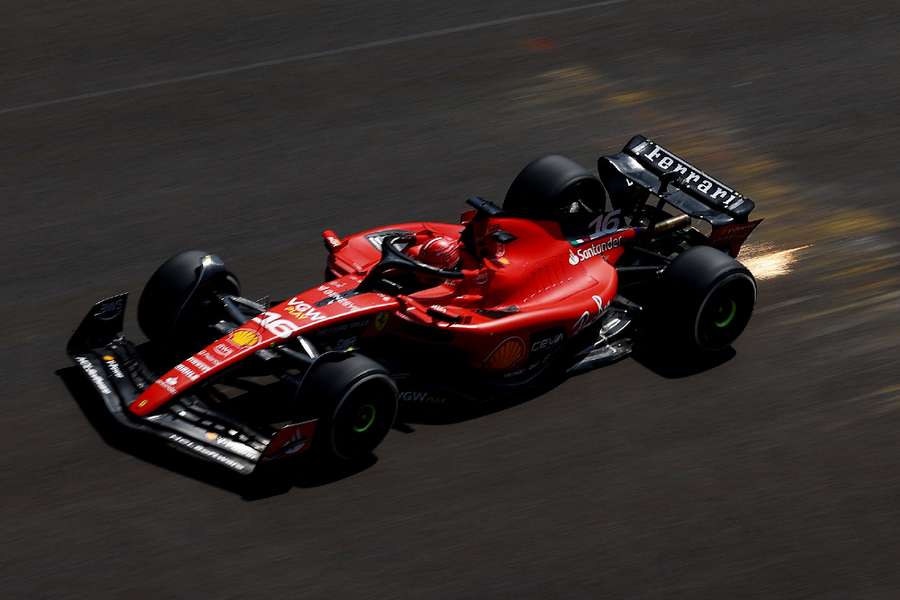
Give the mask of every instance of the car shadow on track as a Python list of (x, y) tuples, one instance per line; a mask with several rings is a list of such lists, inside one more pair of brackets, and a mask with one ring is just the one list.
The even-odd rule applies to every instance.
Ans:
[[(420, 401), (402, 403), (394, 429), (404, 433), (413, 433), (415, 424), (439, 425), (454, 424), (478, 418), (523, 404), (541, 396), (574, 377), (581, 377), (612, 365), (606, 365), (571, 375), (562, 373), (542, 377), (538, 382), (514, 391), (497, 394), (489, 391), (450, 398), (447, 394), (437, 393), (423, 393), (416, 396)], [(656, 351), (636, 351), (629, 356), (658, 376), (670, 379), (689, 377), (720, 366), (734, 358), (736, 352), (730, 347), (719, 352), (701, 355), (677, 355)], [(624, 357), (614, 362), (628, 358)]]
[[(327, 485), (362, 472), (377, 463), (377, 457), (373, 455), (355, 463), (330, 464), (305, 456), (278, 464), (268, 465), (249, 476), (239, 475), (180, 452), (152, 438), (136, 432), (126, 431), (109, 415), (96, 391), (82, 375), (79, 369), (73, 366), (60, 369), (56, 371), (88, 421), (109, 446), (156, 466), (238, 495), (249, 502), (286, 493), (294, 488), (309, 488)], [(394, 430), (407, 434), (415, 432), (415, 425), (447, 425), (464, 422), (512, 408), (538, 398), (570, 378), (584, 375), (588, 372), (570, 376), (560, 374), (541, 378), (538, 382), (511, 392), (486, 392), (461, 396), (434, 393), (418, 397), (419, 401), (402, 402)], [(652, 352), (635, 352), (632, 357), (657, 375), (668, 378), (688, 377), (719, 366), (732, 359), (736, 352), (730, 348), (722, 352), (701, 357), (674, 357)], [(254, 393), (265, 395), (266, 390), (261, 388)]]
[(54, 372), (62, 381), (89, 422), (109, 446), (156, 466), (238, 495), (249, 502), (286, 493), (294, 488), (311, 488), (329, 484), (364, 471), (377, 462), (377, 457), (371, 456), (352, 464), (333, 465), (303, 457), (275, 466), (268, 466), (248, 476), (240, 475), (179, 452), (155, 439), (136, 432), (123, 430), (106, 411), (98, 394), (82, 375), (79, 369), (73, 366), (60, 369)]
[(447, 393), (430, 393), (421, 397), (421, 401), (401, 402), (397, 420), (394, 429), (406, 433), (412, 433), (414, 424), (433, 425), (449, 425), (476, 419), (520, 405), (542, 396), (564, 381), (563, 377), (545, 378), (538, 383), (513, 391), (499, 392), (486, 390), (480, 393), (471, 393), (459, 395)]
[(670, 379), (685, 378), (719, 367), (732, 359), (736, 356), (736, 352), (731, 346), (718, 352), (699, 355), (686, 354), (682, 355), (675, 355), (655, 350), (635, 350), (631, 357), (643, 366), (659, 376)]

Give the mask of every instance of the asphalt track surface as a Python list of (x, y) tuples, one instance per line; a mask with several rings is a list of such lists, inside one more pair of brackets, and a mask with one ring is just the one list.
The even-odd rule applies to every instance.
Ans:
[[(561, 12), (579, 3), (558, 1), (416, 2), (88, 1), (3, 2), (0, 23), (0, 194), (2, 205), (0, 309), (4, 313), (0, 453), (0, 597), (346, 597), (895, 598), (900, 594), (900, 226), (895, 208), (900, 167), (900, 8), (890, 0), (745, 2), (621, 0)], [(137, 293), (152, 270), (176, 250), (199, 247), (224, 255), (252, 295), (285, 295), (319, 281), (324, 257), (318, 232), (329, 226), (344, 234), (381, 223), (415, 219), (455, 219), (470, 193), (500, 200), (517, 169), (543, 152), (558, 151), (589, 164), (639, 132), (647, 133), (753, 196), (766, 219), (744, 257), (761, 278), (759, 311), (729, 361), (693, 374), (648, 368), (632, 359), (577, 378), (529, 402), (465, 422), (412, 425), (389, 436), (368, 468), (335, 476), (299, 474), (291, 488), (257, 495), (194, 464), (117, 443), (94, 424), (89, 406), (68, 374), (64, 341), (93, 300), (122, 289)], [(139, 338), (131, 307), (127, 327)]]

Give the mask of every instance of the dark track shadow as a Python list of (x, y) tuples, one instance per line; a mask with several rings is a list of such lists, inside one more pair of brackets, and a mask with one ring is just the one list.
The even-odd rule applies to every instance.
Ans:
[(638, 363), (660, 376), (671, 379), (689, 377), (717, 367), (731, 360), (737, 354), (733, 348), (729, 347), (721, 351), (714, 353), (699, 355), (666, 353), (662, 351), (653, 349), (635, 349), (632, 356)]
[(249, 502), (286, 493), (295, 487), (308, 488), (326, 485), (361, 472), (375, 464), (377, 460), (375, 455), (351, 464), (332, 465), (304, 456), (278, 464), (265, 465), (249, 476), (245, 476), (230, 472), (221, 467), (182, 453), (161, 443), (158, 439), (136, 432), (124, 430), (107, 412), (95, 390), (81, 374), (78, 368), (73, 366), (60, 369), (54, 373), (60, 378), (88, 421), (107, 445), (156, 466), (238, 495)]
[(397, 422), (394, 428), (404, 433), (412, 432), (410, 425), (415, 424), (438, 425), (449, 425), (476, 419), (526, 403), (543, 395), (563, 382), (567, 377), (559, 375), (544, 377), (519, 389), (507, 390), (488, 389), (484, 387), (476, 391), (470, 390), (463, 394), (440, 393), (432, 394), (428, 401), (410, 402), (401, 402)]
[[(156, 466), (238, 495), (249, 502), (286, 493), (293, 488), (310, 488), (330, 484), (361, 472), (376, 464), (378, 459), (374, 455), (351, 464), (322, 462), (317, 456), (304, 455), (292, 460), (262, 466), (251, 476), (242, 476), (178, 451), (151, 437), (125, 430), (108, 414), (96, 392), (76, 367), (67, 367), (56, 371), (89, 422), (108, 445)], [(445, 425), (460, 423), (502, 411), (538, 398), (570, 378), (592, 372), (588, 371), (573, 376), (560, 373), (546, 374), (525, 386), (516, 389), (492, 388), (469, 381), (466, 392), (437, 391), (415, 396), (413, 400), (402, 401), (394, 430), (403, 433), (414, 433), (416, 424)], [(688, 377), (719, 366), (732, 359), (736, 354), (732, 347), (716, 354), (697, 356), (667, 354), (659, 351), (635, 351), (631, 356), (646, 368), (664, 378), (679, 378)], [(277, 385), (259, 385), (248, 382), (243, 396), (228, 402), (246, 417), (252, 417), (256, 406), (266, 411), (277, 407)], [(158, 370), (166, 365), (145, 346), (140, 348), (143, 359)]]
[[(397, 423), (394, 428), (402, 433), (412, 433), (414, 424), (447, 425), (475, 419), (528, 402), (543, 395), (571, 378), (586, 375), (616, 363), (624, 358), (605, 365), (574, 374), (556, 373), (542, 376), (536, 381), (520, 389), (510, 390), (492, 390), (482, 387), (477, 391), (470, 391), (461, 395), (433, 393), (414, 403), (401, 403)], [(630, 356), (643, 366), (658, 375), (669, 379), (689, 377), (717, 367), (731, 360), (737, 353), (730, 347), (720, 352), (701, 356), (684, 354), (674, 356), (660, 351), (635, 351)]]

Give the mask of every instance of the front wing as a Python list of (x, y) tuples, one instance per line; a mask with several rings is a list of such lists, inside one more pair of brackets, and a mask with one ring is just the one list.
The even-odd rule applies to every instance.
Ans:
[(309, 450), (316, 427), (316, 419), (274, 427), (269, 425), (253, 426), (238, 421), (214, 409), (197, 394), (191, 393), (180, 396), (160, 410), (143, 417), (136, 415), (127, 408), (143, 391), (157, 381), (156, 376), (142, 360), (134, 345), (122, 335), (127, 294), (123, 293), (95, 304), (79, 326), (67, 345), (67, 352), (99, 395), (107, 411), (120, 426), (161, 439), (171, 446), (190, 455), (218, 464), (238, 473), (249, 475), (263, 462), (286, 458)]

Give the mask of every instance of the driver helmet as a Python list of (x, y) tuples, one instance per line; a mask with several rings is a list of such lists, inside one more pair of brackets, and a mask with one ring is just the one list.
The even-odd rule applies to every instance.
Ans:
[(461, 257), (459, 241), (449, 237), (443, 236), (435, 236), (424, 243), (419, 250), (417, 258), (419, 261), (433, 267), (445, 270), (450, 270), (455, 268), (458, 264)]

